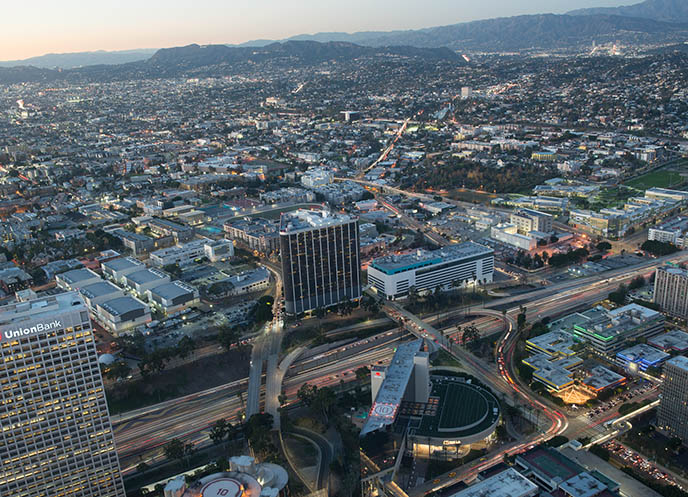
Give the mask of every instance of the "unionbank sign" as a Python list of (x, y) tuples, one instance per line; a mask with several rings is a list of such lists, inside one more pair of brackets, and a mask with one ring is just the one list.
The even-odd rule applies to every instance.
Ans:
[(5, 330), (2, 334), (2, 338), (7, 339), (13, 339), (57, 329), (62, 327), (62, 324), (60, 320), (53, 320), (55, 321), (44, 323), (38, 323), (29, 327)]

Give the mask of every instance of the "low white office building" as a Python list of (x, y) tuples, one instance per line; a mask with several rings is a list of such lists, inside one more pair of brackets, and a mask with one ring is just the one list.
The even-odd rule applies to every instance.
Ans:
[(376, 259), (368, 266), (368, 279), (377, 292), (389, 299), (394, 299), (407, 296), (411, 287), (418, 291), (433, 291), (438, 287), (446, 290), (450, 289), (456, 284), (463, 286), (474, 284), (492, 282), (494, 270), (494, 250), (471, 241), (430, 251), (420, 249), (411, 253), (402, 255), (390, 255)]
[(172, 314), (179, 311), (199, 303), (199, 293), (196, 288), (180, 281), (176, 281), (160, 285), (146, 291), (147, 299), (151, 306), (161, 311), (166, 315)]
[(57, 287), (70, 291), (75, 291), (85, 286), (100, 282), (102, 279), (99, 275), (90, 269), (83, 268), (81, 269), (75, 269), (56, 275)]
[(232, 286), (230, 293), (232, 295), (240, 295), (265, 290), (269, 287), (270, 281), (270, 274), (268, 270), (262, 266), (257, 269), (241, 273), (231, 277), (227, 280)]
[(224, 239), (217, 240), (212, 240), (205, 243), (204, 248), (205, 256), (212, 262), (224, 261), (229, 259), (234, 256), (234, 245), (232, 240)]
[(125, 279), (125, 285), (140, 298), (144, 298), (147, 291), (163, 284), (171, 282), (170, 276), (166, 273), (152, 268), (150, 269), (146, 269), (129, 274)]
[(134, 272), (143, 270), (146, 267), (144, 263), (132, 257), (128, 257), (124, 258), (119, 258), (103, 262), (101, 265), (104, 277), (120, 285), (124, 284), (126, 276)]
[(112, 283), (108, 281), (100, 280), (100, 281), (83, 287), (78, 290), (93, 316), (97, 313), (97, 305), (113, 299), (125, 296), (123, 291)]
[(101, 324), (112, 332), (118, 334), (135, 328), (151, 321), (151, 312), (149, 306), (138, 299), (130, 296), (125, 296), (109, 300), (96, 306), (97, 311), (96, 318)]
[(537, 239), (534, 237), (529, 235), (519, 234), (517, 225), (510, 223), (502, 223), (491, 228), (491, 238), (506, 245), (529, 251), (537, 247)]
[(189, 264), (194, 260), (205, 256), (205, 245), (208, 240), (195, 240), (193, 241), (158, 250), (150, 253), (150, 263), (154, 266), (159, 267), (176, 264), (181, 266)]

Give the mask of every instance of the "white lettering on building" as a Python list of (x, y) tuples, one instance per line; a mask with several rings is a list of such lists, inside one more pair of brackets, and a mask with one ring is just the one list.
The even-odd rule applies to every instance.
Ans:
[(62, 327), (62, 324), (60, 320), (56, 320), (46, 323), (39, 323), (30, 327), (24, 328), (20, 328), (13, 330), (6, 330), (4, 333), (4, 337), (7, 339), (19, 338), (25, 336), (30, 335), (41, 332), (53, 330)]

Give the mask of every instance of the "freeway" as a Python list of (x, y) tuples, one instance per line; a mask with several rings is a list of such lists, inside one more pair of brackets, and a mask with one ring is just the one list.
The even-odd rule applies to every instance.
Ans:
[[(142, 459), (151, 464), (162, 459), (159, 448), (171, 439), (177, 437), (200, 446), (209, 443), (207, 433), (209, 426), (220, 417), (233, 422), (241, 421), (236, 414), (243, 407), (243, 397), (236, 396), (245, 390), (246, 379), (207, 391), (157, 405), (123, 416), (120, 421), (113, 420), (114, 430), (124, 474), (131, 473)], [(508, 308), (522, 301), (536, 298), (528, 304), (531, 309), (537, 309), (538, 317), (560, 314), (565, 310), (598, 300), (621, 282), (641, 274), (668, 260), (688, 260), (688, 254), (682, 253), (674, 256), (648, 261), (629, 269), (613, 271), (604, 274), (554, 285), (527, 294), (496, 299), (485, 307), (489, 308), (504, 308), (507, 312), (504, 318), (510, 323), (509, 328), (513, 332), (513, 314), (518, 312), (518, 307)], [(298, 388), (304, 383), (309, 382), (321, 386), (338, 384), (344, 378), (353, 378), (355, 369), (389, 359), (391, 353), (388, 348), (377, 347), (360, 354), (355, 354), (332, 363), (320, 365), (287, 378), (284, 385), (285, 393), (293, 399)], [(453, 351), (470, 372), (506, 395), (508, 400), (514, 391), (521, 396), (522, 387), (515, 387), (512, 373), (506, 374), (454, 347)], [(516, 443), (503, 448), (500, 452), (461, 473), (462, 480), (499, 461), (504, 453), (513, 453), (524, 449), (524, 443)], [(563, 420), (553, 414), (552, 425), (558, 432), (573, 428), (580, 429), (581, 423), (569, 428)], [(506, 333), (502, 346), (515, 343), (515, 334)], [(449, 349), (453, 348), (438, 331), (435, 338)], [(444, 317), (464, 313), (464, 308), (444, 313)], [(460, 480), (455, 478), (442, 482), (443, 488)], [(495, 316), (502, 316), (497, 309), (491, 309)], [(502, 347), (501, 353), (509, 352), (509, 348)], [(272, 343), (268, 343), (267, 350), (272, 350)], [(257, 381), (260, 386), (261, 375), (257, 375)], [(544, 436), (551, 436), (551, 429)]]
[[(216, 387), (210, 390), (139, 410), (135, 416), (128, 416), (120, 421), (113, 418), (113, 430), (124, 475), (134, 471), (137, 464), (143, 459), (148, 463), (161, 461), (160, 447), (173, 438), (179, 438), (201, 447), (209, 442), (207, 430), (217, 419), (224, 418), (233, 423), (241, 422), (239, 412), (243, 407), (243, 397), (238, 396), (245, 391), (246, 379), (220, 387)], [(309, 383), (322, 387), (338, 385), (341, 380), (355, 379), (355, 370), (363, 366), (370, 366), (389, 359), (392, 353), (390, 347), (398, 337), (394, 336), (377, 344), (373, 344), (363, 352), (306, 370), (284, 379), (284, 391), (289, 399), (295, 399), (296, 393), (302, 384)]]

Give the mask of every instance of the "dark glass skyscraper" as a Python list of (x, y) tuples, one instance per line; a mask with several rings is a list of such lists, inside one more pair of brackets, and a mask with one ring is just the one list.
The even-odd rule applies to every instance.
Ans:
[(318, 308), (331, 306), (345, 301), (359, 299), (361, 295), (358, 219), (347, 215), (338, 214), (323, 210), (300, 210), (282, 215), (280, 227), (280, 249), (282, 264), (286, 313), (296, 314)]

